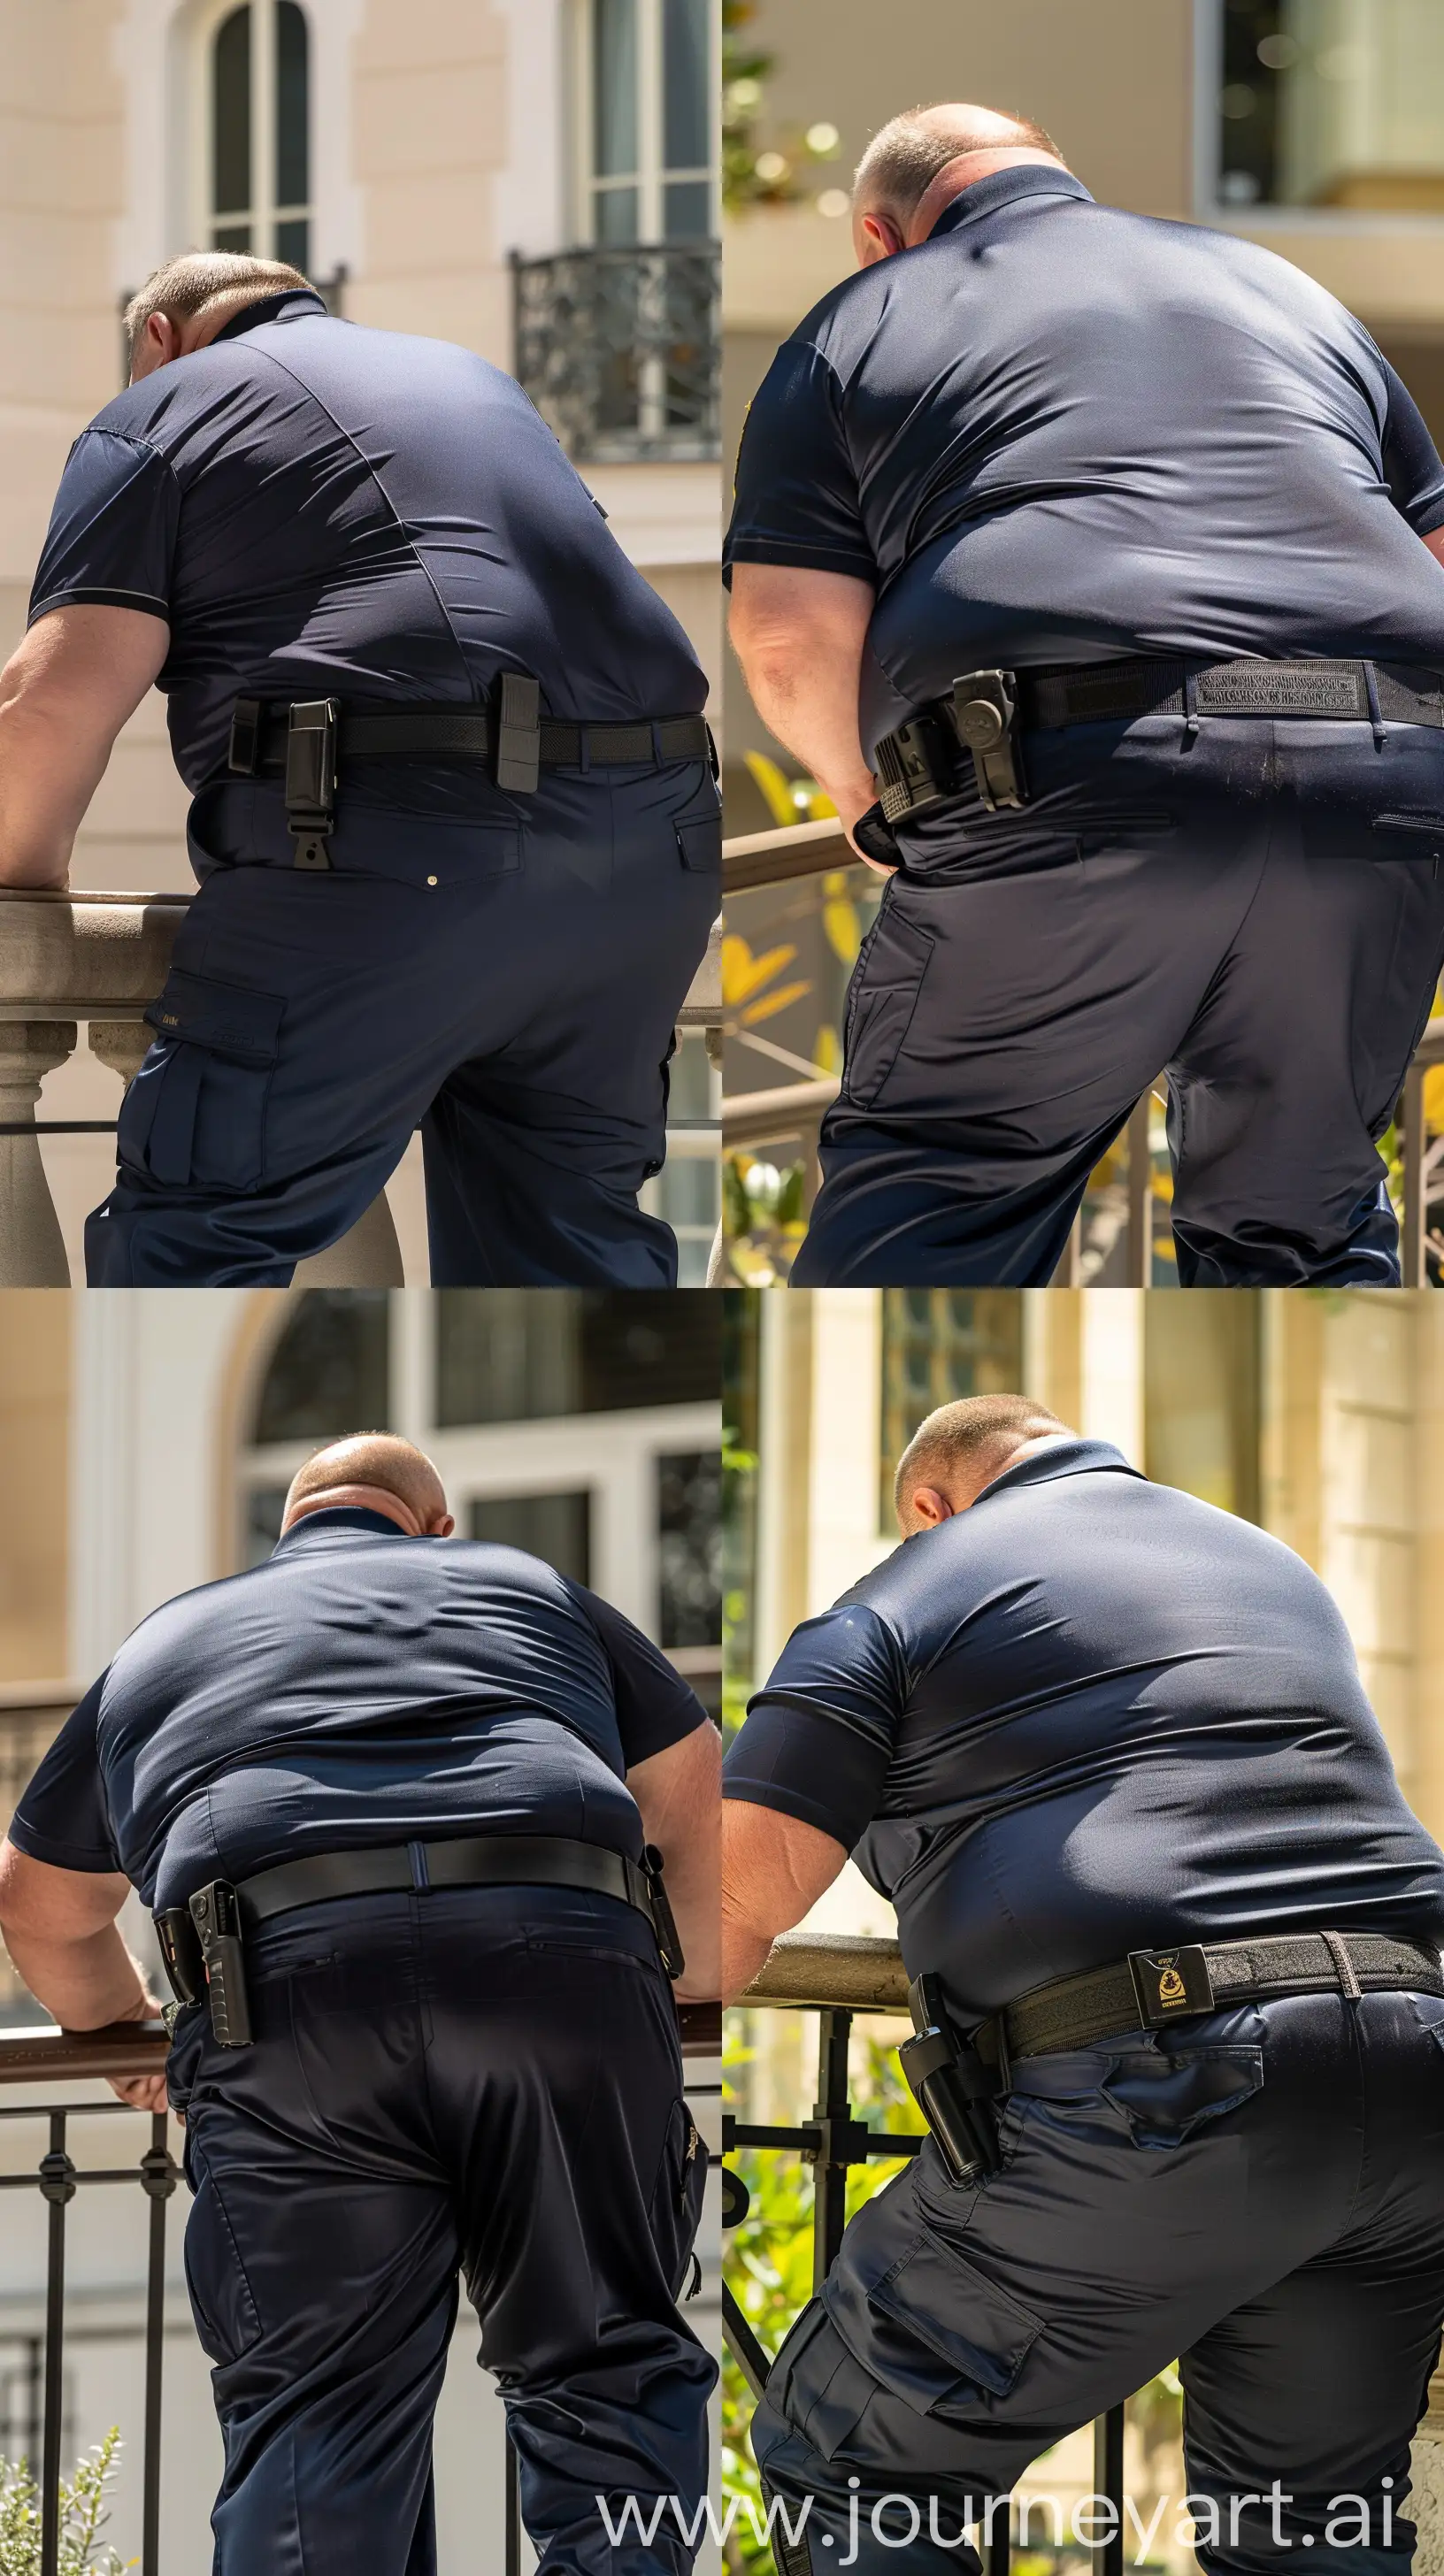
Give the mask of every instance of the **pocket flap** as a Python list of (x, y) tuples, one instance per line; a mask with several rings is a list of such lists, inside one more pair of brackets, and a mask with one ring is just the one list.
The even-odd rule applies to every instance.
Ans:
[(227, 984), (180, 969), (172, 969), (161, 993), (143, 1015), (163, 1038), (186, 1041), (250, 1065), (269, 1066), (276, 1062), (281, 1023), (285, 1006), (284, 997)]
[(684, 868), (700, 872), (714, 873), (720, 870), (722, 858), (722, 821), (720, 809), (705, 814), (679, 818), (675, 825), (678, 849)]
[(867, 2293), (873, 2313), (905, 2330), (905, 2342), (880, 2335), (866, 2357), (871, 2369), (910, 2404), (927, 2413), (960, 2393), (960, 2383), (1000, 2397), (1011, 2391), (1027, 2355), (1041, 2330), (1041, 2322), (969, 2260), (924, 2238)]

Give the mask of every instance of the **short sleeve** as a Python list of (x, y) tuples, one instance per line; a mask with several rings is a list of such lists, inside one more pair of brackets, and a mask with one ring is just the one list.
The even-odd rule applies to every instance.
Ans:
[(103, 1674), (67, 1719), (25, 1789), (8, 1828), (10, 1842), (27, 1855), (55, 1867), (93, 1873), (115, 1873), (123, 1869), (111, 1832), (98, 1756), (97, 1725), (105, 1679)]
[(171, 580), (179, 516), (180, 491), (169, 463), (153, 446), (106, 429), (90, 428), (75, 442), (63, 473), (31, 595), (29, 622), (66, 605), (92, 603), (126, 607), (169, 619)]
[(663, 1652), (610, 1604), (578, 1584), (567, 1586), (600, 1638), (612, 1670), (618, 1727), (627, 1770), (684, 1738), (700, 1724), (710, 1723), (704, 1706)]
[(846, 441), (838, 376), (826, 358), (809, 342), (793, 339), (782, 346), (750, 407), (739, 452), (733, 513), (724, 549), (724, 579), (735, 562), (752, 561), (831, 570), (875, 582), (878, 570), (863, 522), (857, 478)]
[(754, 1697), (724, 1766), (723, 1797), (766, 1806), (816, 1827), (851, 1850), (869, 1825), (881, 1802), (910, 1682), (905, 1657), (894, 1632), (867, 1604), (844, 1602), (795, 1630), (763, 1690)]
[(1397, 371), (1384, 362), (1389, 399), (1383, 442), (1383, 474), (1396, 508), (1420, 537), (1444, 526), (1444, 468), (1428, 427)]

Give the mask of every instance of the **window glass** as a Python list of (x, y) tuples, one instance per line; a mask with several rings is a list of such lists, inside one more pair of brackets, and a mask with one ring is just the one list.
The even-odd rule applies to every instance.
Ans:
[[(304, 11), (291, 0), (281, 0), (276, 12), (276, 204), (281, 208), (305, 206), (309, 198), (308, 147), (308, 35)], [(278, 232), (277, 255), (288, 256), (282, 251)]]
[(714, 1298), (706, 1291), (444, 1290), (436, 1292), (436, 1420), (440, 1426), (502, 1422), (717, 1400), (720, 1336)]
[(662, 0), (664, 163), (671, 170), (705, 169), (709, 162), (709, 123), (708, 30), (709, 0)]
[(1444, 207), (1444, 12), (1435, 0), (1223, 0), (1222, 80), (1219, 98), (1219, 192), (1224, 203), (1241, 207), (1256, 202), (1383, 211), (1437, 211)]
[(467, 1527), (470, 1538), (519, 1548), (543, 1560), (561, 1574), (586, 1585), (590, 1582), (591, 1544), (591, 1494), (586, 1490), (472, 1498), (468, 1510)]
[(254, 1445), (322, 1439), (389, 1426), (389, 1300), (386, 1291), (311, 1290), (303, 1293), (283, 1329), (260, 1391), (252, 1437)]
[(1248, 1519), (1259, 1518), (1260, 1372), (1258, 1299), (1227, 1290), (1195, 1290), (1181, 1296), (1145, 1297), (1145, 1470), (1148, 1475)]
[(604, 244), (629, 244), (639, 240), (639, 191), (631, 186), (598, 190), (595, 202), (595, 228), (597, 241)]
[[(213, 160), (213, 211), (217, 216), (247, 212), (251, 205), (251, 7), (236, 8), (220, 25), (214, 41), (212, 72)], [(250, 250), (250, 228), (247, 224), (215, 230), (214, 247)]]
[(711, 190), (707, 180), (668, 182), (663, 189), (664, 231), (666, 239), (705, 239), (709, 234), (711, 218)]
[(594, 0), (594, 170), (598, 177), (634, 173), (639, 166), (638, 86), (639, 82), (637, 0)]
[(970, 1395), (1019, 1391), (1021, 1379), (1021, 1302), (1012, 1292), (917, 1289), (883, 1291), (882, 1414), (878, 1528), (890, 1532), (893, 1526), (893, 1483), (897, 1462), (924, 1416), (940, 1405)]
[(711, 1646), (719, 1641), (721, 1612), (720, 1455), (714, 1450), (669, 1454), (657, 1459), (659, 1574), (659, 1642), (666, 1650)]
[(243, 1563), (248, 1570), (266, 1561), (272, 1553), (280, 1535), (287, 1488), (283, 1485), (250, 1488), (245, 1495), (245, 1523), (243, 1537)]

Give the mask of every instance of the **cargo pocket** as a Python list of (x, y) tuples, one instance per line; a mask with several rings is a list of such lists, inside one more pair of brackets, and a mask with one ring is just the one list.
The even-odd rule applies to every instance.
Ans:
[(864, 1109), (875, 1105), (892, 1073), (915, 1012), (921, 986), (935, 943), (931, 934), (898, 915), (886, 899), (859, 959), (849, 998), (844, 1053), (843, 1097)]
[(720, 872), (722, 860), (722, 821), (720, 805), (714, 799), (710, 810), (689, 811), (676, 818), (675, 831), (678, 850), (682, 866), (689, 871), (715, 875)]
[(870, 2372), (917, 2412), (951, 2420), (974, 2416), (1011, 2392), (1043, 2323), (967, 2258), (925, 2236), (918, 2239), (866, 2295), (873, 2329), (865, 2357)]
[(706, 2147), (685, 2099), (677, 2098), (672, 2107), (649, 2210), (650, 2228), (674, 2299), (680, 2295), (690, 2269), (694, 2241), (700, 2225), (708, 2167)]
[(253, 1188), (263, 1175), (267, 1101), (278, 1053), (284, 998), (175, 969), (145, 1016), (159, 1039), (124, 1097), (118, 1131), (120, 1159), (166, 1185), (196, 1183), (237, 1190)]
[(199, 2340), (209, 2358), (222, 2366), (239, 2358), (261, 2336), (261, 2321), (218, 2185), (191, 2126), (187, 2139), (185, 2168), (195, 2198), (185, 2229), (183, 2253), (185, 2275)]

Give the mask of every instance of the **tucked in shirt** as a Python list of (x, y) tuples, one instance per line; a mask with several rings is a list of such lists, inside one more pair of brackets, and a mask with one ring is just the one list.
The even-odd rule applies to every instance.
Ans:
[(851, 278), (820, 301), (779, 351), (752, 405), (742, 442), (726, 561), (803, 565), (859, 577), (877, 587), (861, 690), (864, 747), (964, 672), (1148, 653), (1444, 662), (1444, 570), (1418, 540), (1444, 523), (1444, 470), (1417, 407), (1362, 325), (1316, 282), (1252, 240), (1103, 207), (1066, 171), (1028, 164), (992, 174), (954, 198), (925, 242)]
[[(503, 669), (533, 674), (551, 714), (601, 723), (699, 711), (707, 683), (679, 624), (618, 546), (579, 476), (517, 382), (469, 350), (435, 339), (356, 326), (330, 317), (316, 294), (292, 292), (244, 308), (211, 344), (154, 371), (106, 405), (70, 450), (31, 595), (30, 621), (70, 602), (135, 608), (169, 621), (170, 645), (161, 674), (176, 765), (192, 790), (224, 771), (234, 699), (484, 702)], [(416, 800), (418, 766), (364, 763), (347, 780), (348, 798)]]
[(810, 1823), (851, 1850), (868, 1880), (895, 1903), (909, 1973), (941, 1973), (958, 2009), (982, 2014), (1052, 1979), (1120, 1960), (1132, 1949), (1302, 1927), (1383, 1930), (1439, 1947), (1444, 1937), (1444, 1856), (1404, 1802), (1341, 1615), (1327, 1589), (1291, 1550), (1249, 1523), (1136, 1473), (1110, 1444), (1069, 1438), (1030, 1455), (986, 1488), (973, 1507), (916, 1536), (791, 1638), (728, 1754), (723, 1793)]
[(708, 1721), (699, 1701), (660, 1650), (608, 1603), (523, 1552), (491, 1543), (409, 1539), (381, 1514), (332, 1508), (295, 1523), (264, 1566), (182, 1595), (153, 1612), (130, 1637), (66, 1722), (22, 1796), (8, 1832), (21, 1851), (63, 1869), (125, 1872), (149, 1905), (172, 1905), (215, 1876), (234, 1878), (314, 1853), (487, 1831), (573, 1837), (639, 1858), (642, 1822), (623, 1775)]

